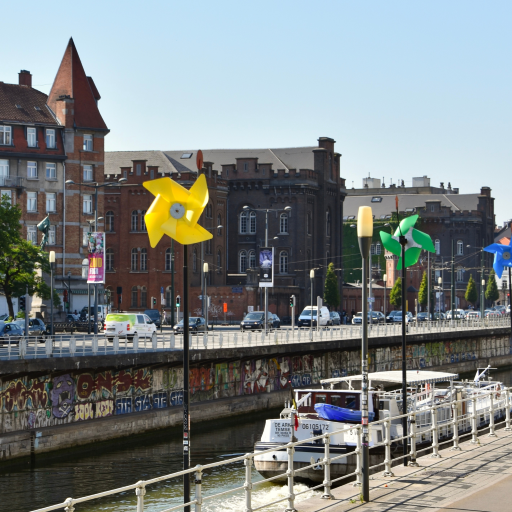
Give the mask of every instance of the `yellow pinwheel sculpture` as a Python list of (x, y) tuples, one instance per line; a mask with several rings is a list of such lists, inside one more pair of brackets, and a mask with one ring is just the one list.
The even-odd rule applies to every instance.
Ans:
[(189, 191), (171, 179), (167, 177), (145, 182), (142, 185), (156, 197), (145, 215), (145, 221), (151, 245), (154, 249), (164, 234), (165, 234), (183, 245), (188, 245), (204, 241), (213, 238), (212, 234), (197, 224), (200, 216), (209, 199), (207, 184), (205, 176), (201, 174)]

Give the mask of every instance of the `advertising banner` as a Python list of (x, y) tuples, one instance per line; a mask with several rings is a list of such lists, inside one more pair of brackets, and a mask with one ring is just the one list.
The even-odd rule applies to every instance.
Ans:
[(259, 280), (259, 287), (274, 287), (274, 274), (273, 270), (274, 254), (274, 247), (269, 248), (261, 248), (259, 255), (259, 265), (260, 269)]
[(91, 232), (87, 234), (88, 240), (88, 261), (89, 263), (87, 283), (94, 284), (105, 283), (105, 262), (104, 258), (105, 256), (104, 252), (105, 242), (105, 232)]

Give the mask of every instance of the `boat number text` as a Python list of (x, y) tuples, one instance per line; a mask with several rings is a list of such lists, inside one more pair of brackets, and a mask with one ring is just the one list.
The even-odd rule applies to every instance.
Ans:
[(303, 423), (302, 425), (302, 429), (320, 430), (324, 431), (328, 431), (329, 429), (329, 424), (315, 424)]

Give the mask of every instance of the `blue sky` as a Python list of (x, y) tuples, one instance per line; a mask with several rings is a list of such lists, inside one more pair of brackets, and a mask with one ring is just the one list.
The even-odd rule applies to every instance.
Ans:
[(401, 1), (257, 1), (104, 2), (52, 4), (28, 1), (2, 4), (2, 30), (1, 81), (15, 83), (20, 69), (31, 70), (35, 87), (48, 93), (69, 37), (73, 37), (87, 73), (93, 77), (102, 96), (99, 107), (111, 131), (106, 140), (106, 150), (281, 147), (315, 145), (319, 136), (333, 137), (342, 156), (342, 175), (350, 186), (360, 187), (363, 176), (410, 183), (413, 176), (428, 175), (436, 187), (441, 181), (460, 188), (461, 193), (477, 193), (482, 185), (492, 187), (498, 224), (512, 217), (508, 192), (511, 156), (511, 36), (512, 2), (440, 1), (419, 2)]

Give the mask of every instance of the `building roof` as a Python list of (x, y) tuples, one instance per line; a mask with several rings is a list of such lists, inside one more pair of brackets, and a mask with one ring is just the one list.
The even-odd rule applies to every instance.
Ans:
[[(254, 149), (225, 149), (203, 150), (203, 156), (204, 162), (213, 162), (213, 170), (222, 171), (222, 166), (236, 164), (236, 159), (257, 159), (259, 164), (271, 164), (273, 170), (282, 169), (314, 169), (314, 156), (313, 151), (319, 147), (298, 147), (296, 148)], [(196, 156), (197, 150), (182, 150), (178, 151), (142, 151), (106, 153), (105, 170), (106, 174), (119, 174), (121, 166), (116, 164), (127, 159), (130, 163), (121, 167), (131, 166), (132, 160), (147, 160), (147, 165), (161, 165), (154, 162), (159, 160), (163, 155), (171, 166), (172, 172), (196, 172)], [(190, 158), (181, 158), (185, 155), (191, 154)], [(115, 153), (123, 154), (111, 157), (108, 155), (115, 155)]]
[(0, 120), (9, 122), (50, 125), (57, 125), (59, 124), (54, 116), (46, 104), (47, 100), (47, 95), (37, 90), (30, 87), (13, 84), (6, 84), (0, 81)]
[(104, 130), (108, 129), (100, 113), (95, 100), (100, 97), (96, 87), (92, 79), (87, 77), (72, 38), (69, 41), (55, 79), (48, 97), (48, 105), (55, 113), (59, 107), (57, 102), (60, 96), (68, 96), (74, 100), (74, 125), (78, 128), (87, 128)]
[(120, 169), (123, 167), (133, 167), (133, 161), (146, 161), (146, 166), (158, 166), (160, 172), (169, 173), (177, 172), (167, 157), (160, 151), (118, 151), (116, 152), (105, 152), (105, 173), (112, 175), (120, 174)]
[[(419, 210), (425, 208), (427, 202), (440, 202), (441, 206), (450, 208), (453, 212), (477, 210), (480, 194), (399, 194), (399, 208), (401, 212), (411, 209)], [(376, 219), (384, 219), (386, 215), (390, 215), (396, 210), (395, 203), (395, 195), (379, 195), (378, 194), (365, 196), (346, 196), (344, 203), (344, 217), (354, 216), (357, 220), (358, 210), (359, 206), (370, 206)], [(371, 200), (377, 197), (381, 197), (380, 201)]]

